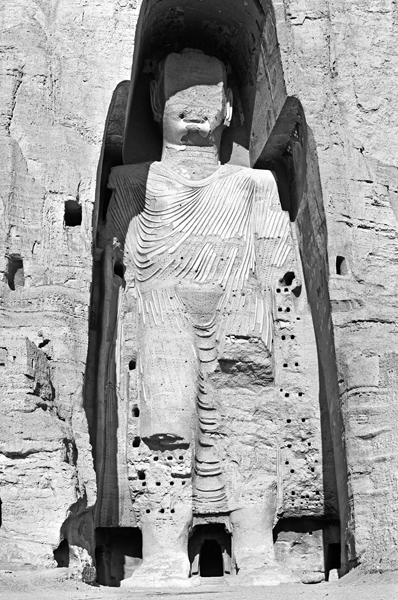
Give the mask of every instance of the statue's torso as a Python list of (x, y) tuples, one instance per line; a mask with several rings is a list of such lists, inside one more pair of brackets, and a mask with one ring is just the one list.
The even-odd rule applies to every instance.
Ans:
[(231, 286), (239, 287), (239, 267), (243, 268), (246, 279), (253, 259), (251, 216), (253, 199), (253, 184), (241, 170), (231, 173), (228, 169), (222, 168), (211, 176), (199, 182), (187, 181), (178, 176), (171, 180), (157, 167), (153, 175), (149, 175), (146, 195), (145, 210), (137, 217), (137, 223), (133, 225), (135, 241), (131, 247), (134, 264), (136, 281), (143, 291), (152, 288), (176, 286), (198, 290), (209, 287), (219, 292)]
[(130, 199), (138, 205), (126, 227), (125, 235), (127, 278), (133, 276), (142, 294), (151, 289), (180, 286), (198, 290), (206, 288), (221, 292), (226, 289), (241, 290), (250, 273), (254, 271), (254, 233), (256, 225), (253, 221), (256, 186), (256, 180), (251, 169), (229, 166), (222, 166), (208, 178), (198, 181), (190, 181), (164, 167), (161, 163), (152, 163), (148, 168), (146, 178), (142, 174), (142, 164), (114, 169), (112, 185), (118, 195), (128, 194), (128, 188), (135, 187), (135, 194), (130, 193)]

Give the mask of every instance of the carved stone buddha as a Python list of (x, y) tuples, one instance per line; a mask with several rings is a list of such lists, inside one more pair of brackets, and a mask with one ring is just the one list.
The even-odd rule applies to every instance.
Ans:
[[(149, 585), (166, 579), (169, 585), (187, 583), (190, 571), (187, 547), (194, 521), (197, 516), (206, 522), (226, 522), (233, 539), (233, 559), (241, 578), (271, 584), (289, 580), (289, 575), (277, 565), (273, 552), (272, 528), (276, 520), (278, 485), (277, 462), (279, 402), (275, 389), (275, 371), (273, 349), (274, 289), (285, 273), (294, 270), (295, 261), (288, 214), (282, 210), (272, 172), (219, 163), (221, 137), (232, 118), (232, 94), (227, 85), (226, 69), (222, 62), (193, 49), (168, 55), (160, 65), (150, 90), (153, 112), (163, 131), (163, 149), (161, 161), (114, 167), (108, 183), (113, 193), (102, 234), (102, 244), (114, 264), (123, 263), (123, 285), (117, 305), (108, 308), (117, 312), (113, 359), (116, 370), (116, 390), (107, 399), (124, 397), (126, 414), (130, 414), (133, 403), (139, 413), (139, 447), (127, 436), (127, 450), (129, 487), (137, 522), (143, 533), (143, 563), (123, 585)], [(124, 351), (128, 334), (134, 340), (128, 354)], [(126, 375), (126, 363), (133, 361), (136, 368)]]

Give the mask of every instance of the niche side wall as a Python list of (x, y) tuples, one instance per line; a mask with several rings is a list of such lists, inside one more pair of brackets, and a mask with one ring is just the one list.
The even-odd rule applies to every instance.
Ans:
[[(324, 1), (313, 4), (285, 1), (274, 5), (287, 92), (300, 98), (315, 141), (328, 232), (329, 284), (331, 311), (335, 341), (339, 390), (332, 404), (340, 409), (343, 419), (341, 433), (345, 441), (347, 469), (347, 519), (348, 559), (350, 567), (362, 562), (368, 570), (397, 568), (398, 520), (396, 510), (396, 481), (398, 450), (395, 426), (398, 410), (396, 389), (396, 279), (397, 183), (397, 110), (391, 92), (397, 80), (397, 71), (389, 66), (396, 63), (396, 8), (389, 4), (381, 13), (376, 8), (377, 2), (343, 4)], [(336, 260), (339, 255), (345, 259), (346, 274), (336, 272)]]

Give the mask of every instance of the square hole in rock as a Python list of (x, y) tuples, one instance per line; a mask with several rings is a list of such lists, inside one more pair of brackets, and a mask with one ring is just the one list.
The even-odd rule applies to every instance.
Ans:
[(65, 205), (64, 220), (65, 226), (70, 227), (80, 226), (82, 222), (82, 208), (77, 200), (66, 200)]

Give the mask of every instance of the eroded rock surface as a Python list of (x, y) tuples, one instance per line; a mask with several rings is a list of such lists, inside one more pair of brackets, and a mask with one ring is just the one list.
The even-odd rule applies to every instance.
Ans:
[[(0, 341), (1, 403), (1, 485), (2, 517), (0, 553), (2, 565), (55, 566), (53, 554), (66, 532), (60, 531), (68, 516), (92, 508), (97, 494), (86, 417), (83, 408), (83, 377), (87, 352), (88, 311), (91, 276), (91, 227), (96, 171), (105, 116), (113, 86), (129, 74), (135, 15), (128, 4), (109, 2), (93, 7), (84, 2), (29, 2), (1, 3), (1, 52), (2, 58), (0, 104), (1, 184), (1, 337)], [(117, 37), (125, 49), (116, 56), (105, 47)], [(82, 217), (68, 222), (70, 204), (80, 207)]]
[(357, 560), (371, 563), (388, 554), (390, 568), (398, 564), (388, 549), (396, 547), (398, 533), (396, 483), (398, 452), (395, 424), (398, 407), (396, 397), (396, 290), (395, 279), (397, 243), (397, 123), (394, 97), (391, 92), (397, 81), (397, 11), (395, 5), (387, 1), (345, 3), (338, 1), (306, 3), (297, 0), (275, 7), (278, 22), (282, 24), (278, 31), (288, 92), (298, 94), (304, 106), (308, 122), (316, 142), (328, 231), (330, 277), (329, 281), (339, 377), (340, 396), (345, 426), (350, 504), (352, 509), (350, 526), (355, 535)]
[[(54, 566), (53, 552), (67, 535), (78, 571), (91, 566), (94, 553), (93, 525), (88, 517), (96, 499), (96, 482), (82, 391), (87, 355), (90, 286), (92, 279), (92, 222), (97, 168), (108, 107), (116, 84), (129, 78), (135, 26), (141, 2), (108, 0), (95, 4), (81, 0), (16, 0), (2, 3), (0, 114), (1, 172), (0, 184), (1, 208), (0, 244), (2, 251), (0, 371), (2, 525), (0, 531), (0, 558), (2, 566)], [(287, 94), (298, 96), (303, 105), (320, 171), (310, 170), (309, 181), (315, 182), (300, 222), (304, 223), (309, 213), (315, 233), (303, 262), (313, 274), (306, 291), (327, 309), (329, 284), (342, 412), (341, 437), (345, 442), (348, 475), (347, 530), (354, 542), (348, 553), (352, 566), (359, 560), (373, 566), (383, 557), (383, 569), (397, 566), (393, 548), (398, 544), (397, 489), (397, 417), (396, 284), (396, 220), (398, 211), (397, 114), (393, 92), (397, 83), (397, 8), (389, 0), (322, 1), (286, 0), (273, 3)], [(313, 406), (308, 413), (295, 373), (287, 372), (279, 388), (287, 427), (282, 434), (287, 443), (278, 460), (296, 472), (283, 478), (287, 496), (316, 507), (324, 490), (332, 514), (338, 506), (333, 472), (327, 479), (331, 486), (323, 490), (315, 485), (321, 458), (319, 432), (315, 445), (302, 419), (313, 418)], [(300, 564), (295, 547), (304, 547), (304, 568), (315, 580), (324, 566), (319, 564), (319, 530), (278, 532), (276, 555), (292, 569)], [(261, 387), (262, 363), (249, 346), (231, 339), (215, 376), (215, 385), (223, 386), (226, 371), (243, 387), (239, 373), (246, 363), (244, 398), (249, 396), (247, 386)], [(288, 322), (282, 323), (280, 345), (294, 363), (297, 355), (290, 336), (297, 334)], [(179, 454), (163, 467), (164, 477), (185, 475)], [(246, 404), (229, 409), (235, 414), (227, 433), (246, 418)], [(256, 424), (248, 420), (245, 440), (251, 445), (261, 435)], [(138, 452), (133, 442), (139, 434), (131, 423), (128, 433), (132, 453)], [(280, 298), (285, 308), (294, 297), (283, 289)], [(73, 538), (77, 522), (86, 529), (82, 537)], [(295, 517), (295, 503), (291, 499), (286, 515)], [(323, 377), (330, 389), (334, 366)], [(237, 448), (229, 448), (231, 464), (235, 464)], [(300, 436), (302, 447), (289, 439), (293, 425), (295, 442)], [(331, 354), (320, 344), (326, 365)], [(140, 560), (131, 556), (130, 573)], [(330, 445), (322, 449), (324, 458), (332, 452)], [(319, 211), (321, 194), (326, 214)], [(338, 543), (331, 531), (330, 544)], [(137, 486), (143, 484), (137, 472)]]

